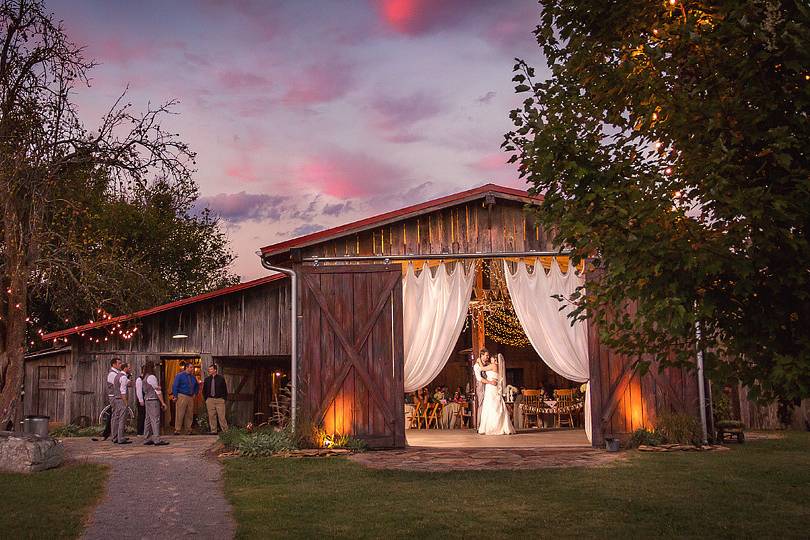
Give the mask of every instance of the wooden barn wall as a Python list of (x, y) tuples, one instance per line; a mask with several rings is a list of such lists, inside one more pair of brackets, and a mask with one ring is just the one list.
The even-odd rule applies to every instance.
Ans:
[(533, 212), (527, 212), (524, 202), (496, 198), (494, 204), (487, 204), (483, 199), (443, 209), (303, 248), (301, 253), (305, 257), (321, 256), (438, 254), (447, 253), (496, 252), (534, 250), (541, 251), (553, 249), (550, 236), (537, 223)]
[(684, 413), (699, 416), (699, 403), (696, 372), (680, 368), (667, 368), (660, 372), (658, 364), (653, 362), (648, 372), (642, 376), (632, 367), (637, 359), (616, 353), (605, 346), (599, 339), (597, 326), (590, 321), (588, 334), (591, 380), (591, 396), (593, 427), (593, 446), (602, 446), (606, 437), (627, 438), (635, 430), (641, 428), (653, 429), (658, 414), (673, 412)]
[[(139, 321), (139, 329), (130, 341), (109, 335), (103, 330), (97, 330), (91, 335), (108, 340), (99, 343), (89, 342), (89, 333), (84, 336), (75, 335), (70, 338), (73, 351), (67, 370), (67, 396), (69, 416), (63, 421), (76, 421), (80, 415), (88, 417), (91, 423), (96, 423), (106, 401), (105, 379), (111, 359), (117, 357), (131, 365), (133, 374), (137, 374), (148, 359), (159, 365), (161, 358), (182, 357), (201, 357), (203, 372), (214, 358), (240, 357), (245, 358), (290, 356), (290, 287), (288, 279), (156, 314)], [(172, 339), (179, 326), (189, 337), (185, 339)], [(134, 400), (134, 388), (130, 397)]]
[(52, 423), (64, 423), (70, 416), (70, 401), (67, 397), (71, 351), (67, 350), (53, 354), (32, 359), (25, 363), (23, 407), (24, 415), (48, 415)]

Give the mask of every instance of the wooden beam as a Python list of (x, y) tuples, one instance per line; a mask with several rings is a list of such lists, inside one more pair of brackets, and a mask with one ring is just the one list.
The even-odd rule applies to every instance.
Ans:
[(607, 401), (607, 405), (601, 417), (601, 422), (603, 425), (607, 423), (615, 410), (622, 395), (626, 389), (635, 373), (636, 362), (630, 362), (624, 366), (621, 375), (611, 390)]

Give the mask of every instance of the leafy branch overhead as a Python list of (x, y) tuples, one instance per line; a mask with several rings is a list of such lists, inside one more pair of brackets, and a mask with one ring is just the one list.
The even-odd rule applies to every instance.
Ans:
[[(712, 378), (737, 377), (765, 398), (793, 399), (810, 396), (810, 177), (808, 104), (810, 96), (810, 10), (805, 2), (797, 0), (615, 2), (542, 0), (542, 11), (535, 35), (548, 65), (540, 72), (519, 59), (514, 67), (516, 91), (526, 96), (522, 106), (510, 113), (515, 129), (506, 135), (503, 146), (536, 193), (546, 194), (539, 218), (558, 232), (557, 242), (570, 246), (578, 258), (593, 258), (595, 272), (586, 294), (579, 297), (577, 315), (592, 314), (611, 348), (632, 355), (652, 355), (668, 363), (692, 364), (696, 347), (705, 348)], [(698, 344), (694, 325), (700, 321), (704, 337)]]

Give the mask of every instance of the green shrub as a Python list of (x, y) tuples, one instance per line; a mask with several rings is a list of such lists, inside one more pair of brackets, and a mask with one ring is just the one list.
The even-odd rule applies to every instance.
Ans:
[(233, 450), (237, 448), (239, 442), (247, 435), (247, 431), (243, 428), (235, 427), (229, 427), (229, 429), (221, 432), (219, 435), (219, 441), (228, 449)]
[(236, 443), (236, 448), (242, 456), (251, 457), (261, 457), (270, 456), (279, 452), (288, 451), (297, 449), (294, 438), (290, 432), (286, 430), (277, 431), (267, 430), (262, 430), (252, 433), (247, 433)]
[(664, 442), (676, 444), (690, 444), (699, 445), (701, 441), (702, 437), (701, 427), (699, 421), (694, 417), (687, 414), (674, 413), (672, 414), (661, 414), (658, 418), (656, 428), (656, 433), (660, 435)]
[(655, 431), (650, 431), (644, 428), (638, 428), (632, 435), (628, 443), (628, 448), (636, 448), (641, 445), (656, 446), (663, 442), (660, 434)]
[(714, 417), (716, 421), (720, 421), (729, 420), (733, 418), (731, 403), (731, 400), (722, 387), (715, 389), (713, 387), (713, 407)]
[(104, 430), (103, 426), (95, 426), (81, 427), (74, 424), (70, 424), (62, 426), (53, 429), (50, 433), (50, 435), (55, 438), (87, 437), (93, 437), (100, 436)]

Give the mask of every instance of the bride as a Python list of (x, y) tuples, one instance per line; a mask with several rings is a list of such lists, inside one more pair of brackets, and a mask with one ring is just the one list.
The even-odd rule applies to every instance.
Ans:
[(502, 396), (502, 390), (504, 382), (504, 373), (499, 372), (499, 367), (504, 365), (502, 354), (498, 354), (498, 359), (490, 358), (489, 363), (479, 366), (480, 374), (484, 383), (484, 394), (482, 403), (478, 433), (485, 435), (499, 435), (514, 434), (515, 430), (513, 426)]

